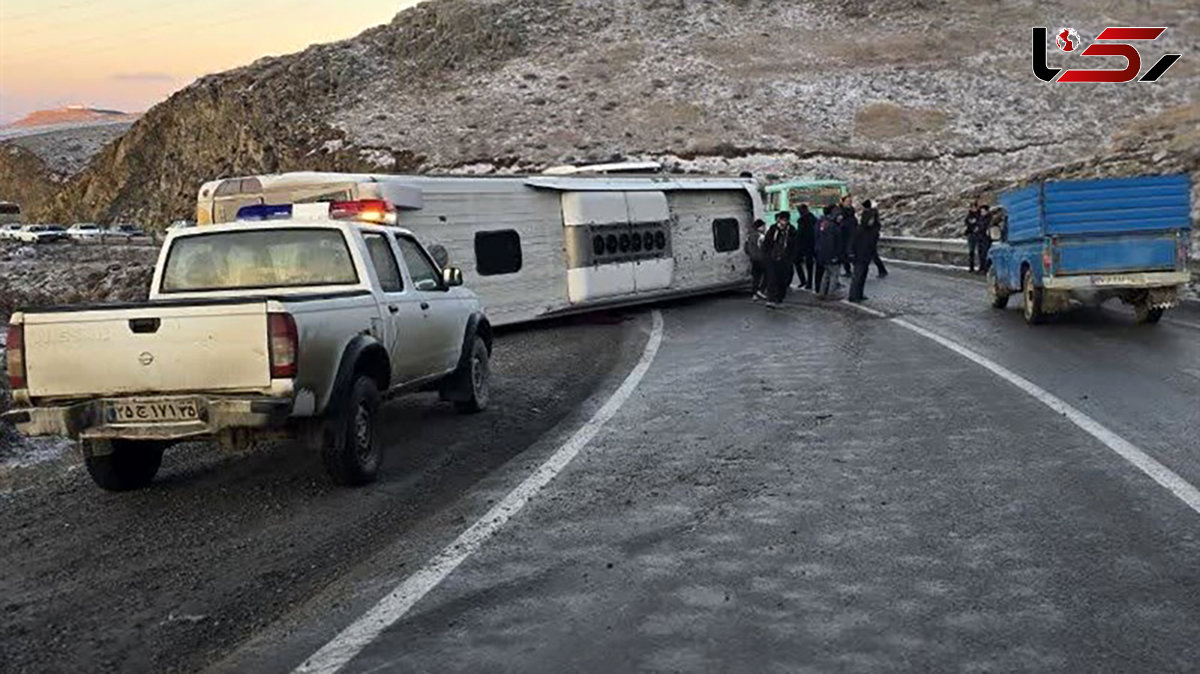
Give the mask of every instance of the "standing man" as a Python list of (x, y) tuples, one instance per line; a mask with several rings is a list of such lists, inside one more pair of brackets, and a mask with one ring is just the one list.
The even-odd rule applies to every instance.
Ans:
[(822, 299), (828, 299), (836, 289), (837, 283), (839, 263), (845, 249), (840, 231), (841, 227), (839, 222), (840, 210), (835, 204), (831, 203), (826, 206), (824, 215), (818, 224), (816, 245), (817, 271), (817, 292)]
[(989, 206), (985, 204), (980, 207), (977, 229), (977, 243), (979, 259), (979, 274), (986, 274), (989, 268), (990, 264), (988, 260), (988, 255), (992, 242), (989, 230), (993, 221), (993, 212), (989, 210)]
[(763, 247), (767, 268), (767, 306), (775, 307), (785, 299), (791, 280), (795, 256), (795, 231), (790, 224), (790, 213), (786, 211), (777, 212), (775, 225), (768, 230), (765, 237)]
[(818, 280), (815, 275), (817, 269), (816, 262), (817, 217), (810, 211), (807, 203), (802, 203), (799, 207), (799, 218), (797, 236), (797, 245), (799, 252), (799, 260), (807, 273), (801, 277), (804, 279), (803, 286), (811, 292)]
[(863, 205), (863, 213), (852, 245), (854, 259), (852, 280), (849, 293), (848, 300), (852, 302), (860, 302), (867, 299), (864, 295), (865, 283), (870, 264), (877, 256), (877, 247), (880, 230), (880, 222), (879, 217), (870, 200), (864, 200)]
[(852, 202), (852, 196), (848, 194), (841, 198), (839, 205), (842, 213), (841, 228), (845, 249), (842, 258), (843, 271), (847, 277), (852, 275), (851, 265), (853, 254), (852, 248), (858, 226), (858, 222)]
[(765, 298), (765, 288), (766, 266), (762, 247), (765, 234), (765, 222), (760, 219), (755, 219), (743, 249), (751, 261), (752, 295), (754, 300)]
[(968, 211), (964, 222), (965, 226), (964, 234), (967, 240), (969, 252), (969, 271), (974, 274), (975, 271), (977, 254), (979, 241), (978, 236), (980, 213), (980, 208), (978, 202), (974, 202)]

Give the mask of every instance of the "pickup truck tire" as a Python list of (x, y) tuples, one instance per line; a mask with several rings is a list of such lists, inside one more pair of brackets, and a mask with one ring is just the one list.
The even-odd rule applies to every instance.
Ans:
[(1035, 286), (1031, 268), (1024, 268), (1022, 282), (1022, 290), (1024, 301), (1023, 312), (1026, 322), (1031, 325), (1041, 324), (1044, 320), (1045, 315), (1042, 309), (1043, 305), (1043, 289)]
[(461, 413), (468, 414), (481, 412), (487, 408), (490, 398), (490, 355), (485, 341), (480, 336), (475, 336), (468, 356), (460, 367), (460, 371), (453, 374), (454, 384), (460, 394), (453, 398), (456, 410)]
[(161, 465), (165, 445), (159, 442), (122, 439), (111, 440), (87, 440), (83, 442), (95, 444), (104, 443), (108, 445), (103, 452), (98, 452), (91, 448), (85, 448), (85, 465), (94, 482), (100, 487), (108, 491), (121, 492), (144, 488), (150, 485)]
[(322, 459), (327, 472), (336, 484), (347, 486), (361, 486), (375, 481), (382, 463), (382, 452), (377, 431), (377, 426), (380, 397), (377, 385), (373, 379), (365, 375), (358, 375), (350, 390), (350, 395), (342, 411), (331, 422), (331, 431), (322, 448)]
[(991, 306), (996, 309), (1002, 309), (1006, 308), (1011, 293), (1007, 289), (1000, 285), (994, 267), (989, 269), (987, 276), (991, 302)]
[(1161, 318), (1164, 312), (1164, 308), (1152, 308), (1147, 302), (1139, 302), (1134, 305), (1135, 319), (1136, 323), (1141, 324), (1157, 324)]

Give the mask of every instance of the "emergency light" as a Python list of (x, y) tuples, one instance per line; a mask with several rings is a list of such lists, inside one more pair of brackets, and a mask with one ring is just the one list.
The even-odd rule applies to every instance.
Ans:
[[(351, 201), (337, 201), (329, 203), (327, 212), (329, 219), (342, 220), (353, 220), (361, 222), (380, 224), (395, 224), (397, 219), (395, 206), (388, 201), (379, 199), (366, 199)], [(237, 213), (236, 220), (251, 221), (282, 220), (292, 219), (295, 214), (292, 204), (270, 205), (266, 203), (241, 207)], [(317, 215), (307, 208), (310, 204), (304, 204), (306, 213), (298, 217), (313, 217)], [(311, 204), (315, 208), (320, 204)]]
[(238, 209), (236, 220), (254, 220), (263, 221), (267, 220), (290, 219), (292, 216), (292, 204), (275, 205), (263, 204), (244, 206)]

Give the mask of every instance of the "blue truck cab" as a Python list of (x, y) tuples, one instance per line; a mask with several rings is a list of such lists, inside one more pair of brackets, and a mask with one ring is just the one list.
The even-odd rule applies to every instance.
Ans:
[(991, 237), (997, 242), (990, 250), (988, 279), (993, 307), (1004, 308), (1012, 294), (1022, 294), (1026, 322), (1039, 324), (1047, 314), (1058, 312), (1080, 304), (1097, 305), (1115, 297), (1133, 306), (1138, 323), (1157, 323), (1164, 310), (1178, 304), (1181, 289), (1189, 282), (1188, 253), (1190, 230), (1190, 179), (1186, 174), (1085, 180), (1041, 182), (1001, 194), (998, 200), (1002, 210), (992, 220)]

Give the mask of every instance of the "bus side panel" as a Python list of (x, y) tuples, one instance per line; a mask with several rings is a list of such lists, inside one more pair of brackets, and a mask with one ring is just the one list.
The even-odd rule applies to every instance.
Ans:
[[(433, 180), (420, 184), (425, 205), (420, 211), (401, 211), (398, 225), (411, 229), (428, 247), (438, 243), (448, 249), (450, 265), (462, 268), (466, 286), (477, 293), (492, 323), (498, 325), (527, 321), (568, 307), (565, 273), (561, 207), (558, 192), (533, 190), (518, 183), (494, 181), (488, 190), (451, 180), (444, 183)], [(476, 234), (514, 230), (520, 239), (521, 267), (515, 273), (484, 275), (479, 274), (476, 253)]]
[[(754, 217), (753, 204), (748, 192), (736, 190), (679, 190), (666, 193), (672, 217), (672, 244), (675, 261), (673, 290), (686, 291), (720, 287), (750, 280), (750, 262), (741, 248)], [(738, 223), (738, 241), (735, 249), (727, 252), (717, 252), (713, 221), (726, 218), (736, 219)]]

